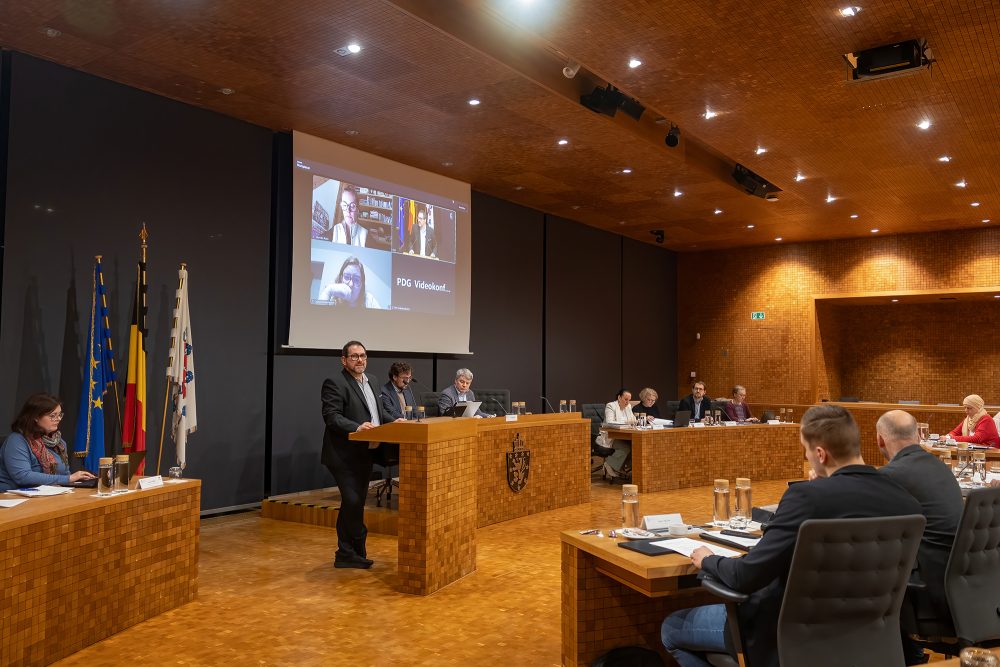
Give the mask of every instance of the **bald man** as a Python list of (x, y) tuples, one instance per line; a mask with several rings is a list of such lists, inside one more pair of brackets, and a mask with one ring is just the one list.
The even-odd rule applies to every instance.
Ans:
[[(878, 470), (907, 490), (920, 504), (927, 521), (917, 558), (918, 578), (927, 585), (926, 595), (916, 596), (915, 612), (922, 618), (952, 619), (944, 589), (944, 573), (963, 510), (963, 501), (959, 485), (951, 471), (939, 458), (920, 447), (916, 418), (903, 410), (894, 410), (881, 415), (876, 425), (878, 446), (888, 463)], [(904, 648), (908, 665), (921, 663), (922, 650), (904, 637)]]

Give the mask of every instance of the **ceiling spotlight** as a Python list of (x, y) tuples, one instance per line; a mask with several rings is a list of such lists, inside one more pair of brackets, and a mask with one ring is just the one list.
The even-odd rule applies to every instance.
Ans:
[(236, 93), (235, 89), (227, 87), (225, 87), (218, 90), (221, 94), (226, 95), (232, 95)]
[(756, 155), (760, 155), (766, 153), (767, 149), (763, 147), (759, 146), (758, 146), (755, 151)]
[(673, 195), (675, 198), (678, 197), (682, 196), (683, 193), (679, 190), (674, 190)]
[(879, 231), (879, 229), (875, 228), (870, 230), (871, 233), (878, 233)]
[(350, 136), (356, 136), (360, 134), (359, 130), (353, 129), (347, 129), (349, 130), (345, 130), (345, 134), (349, 135)]
[(798, 182), (802, 181), (806, 179), (805, 175), (801, 173), (797, 173), (795, 177), (795, 181)]
[(479, 99), (475, 98), (472, 98), (468, 100), (468, 104), (471, 106), (477, 106), (481, 103)]
[(980, 206), (980, 202), (972, 202), (970, 205), (973, 207), (978, 207)]
[(752, 229), (756, 226), (752, 224), (749, 224), (745, 227), (748, 229)]
[(943, 155), (938, 158), (938, 162), (947, 163), (949, 162), (953, 159), (949, 156), (947, 155)]
[(353, 54), (359, 53), (363, 49), (360, 45), (356, 43), (350, 43), (347, 47), (348, 51)]
[(991, 219), (987, 218), (986, 219), (982, 219), (982, 223), (987, 224), (991, 222)]
[(932, 124), (929, 119), (923, 119), (915, 126), (922, 130), (926, 130), (930, 128)]
[(851, 214), (850, 217), (852, 219), (857, 219), (859, 216), (859, 214), (855, 213), (853, 214)]
[(679, 144), (679, 140), (680, 130), (676, 125), (672, 125), (671, 128), (665, 138), (665, 144), (669, 147), (675, 147)]
[(567, 63), (562, 70), (563, 76), (568, 79), (571, 79), (575, 77), (579, 71), (582, 66), (578, 63), (572, 61)]
[(779, 242), (783, 240), (783, 238), (781, 237), (777, 237), (776, 236), (775, 241)]
[(642, 65), (642, 61), (639, 60), (635, 58), (633, 58), (629, 60), (628, 64), (629, 68), (634, 69)]
[(828, 194), (826, 198), (826, 203), (831, 203), (837, 199), (832, 194)]
[(960, 188), (964, 188), (967, 186), (967, 182), (963, 179), (958, 182), (955, 183), (955, 186)]
[(57, 29), (49, 27), (45, 27), (41, 31), (44, 35), (50, 38), (55, 38), (61, 36), (62, 32)]
[(568, 139), (564, 138), (562, 138), (557, 141), (557, 145), (563, 146), (567, 145), (569, 143)]
[(893, 304), (894, 303), (898, 303), (899, 301), (899, 299), (895, 298), (891, 300)]
[(654, 237), (655, 242), (658, 244), (662, 244), (664, 241), (664, 229), (657, 229), (655, 230), (651, 230), (650, 232)]
[(524, 189), (524, 186), (520, 185), (518, 185), (513, 188), (517, 191), (520, 191)]
[(440, 164), (445, 167), (449, 167), (454, 166), (454, 163), (450, 161), (445, 161)]
[(626, 167), (621, 170), (621, 173), (626, 174), (630, 174), (632, 173), (632, 169)]
[(856, 6), (849, 6), (840, 9), (839, 12), (842, 17), (853, 17), (857, 15), (863, 8)]
[(723, 210), (721, 209), (716, 208), (714, 211), (715, 216), (716, 215), (719, 215), (723, 213)]
[(718, 113), (707, 107), (706, 108), (705, 112), (703, 115), (705, 119), (711, 119), (717, 116), (719, 114)]

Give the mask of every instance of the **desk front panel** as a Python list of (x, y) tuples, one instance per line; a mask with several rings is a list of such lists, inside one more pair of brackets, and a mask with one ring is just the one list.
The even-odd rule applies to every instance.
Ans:
[(197, 594), (200, 481), (186, 480), (157, 489), (98, 499), (92, 491), (78, 489), (64, 496), (31, 499), (13, 509), (4, 509), (0, 526), (0, 569), (8, 579), (0, 595), (0, 664), (47, 665), (138, 623), (193, 600)]

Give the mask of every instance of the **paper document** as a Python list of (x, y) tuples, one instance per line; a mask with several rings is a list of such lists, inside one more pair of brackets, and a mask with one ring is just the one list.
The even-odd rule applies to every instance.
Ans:
[(670, 426), (673, 424), (673, 420), (668, 419), (654, 418), (652, 422), (653, 426)]
[(13, 499), (9, 500), (0, 500), (0, 507), (11, 508), (16, 506), (22, 503), (26, 502), (26, 499)]
[(713, 554), (724, 557), (735, 557), (744, 555), (739, 552), (710, 543), (687, 538), (679, 538), (675, 539), (652, 542), (653, 545), (663, 547), (689, 557), (694, 550), (700, 547), (707, 547)]
[(44, 485), (39, 485), (39, 487), (12, 489), (7, 492), (27, 497), (36, 497), (53, 496), (68, 493), (72, 493), (73, 488)]
[(724, 535), (719, 532), (714, 532), (709, 534), (732, 543), (740, 545), (748, 549), (757, 545), (761, 538), (760, 537), (752, 538), (747, 538), (729, 535)]

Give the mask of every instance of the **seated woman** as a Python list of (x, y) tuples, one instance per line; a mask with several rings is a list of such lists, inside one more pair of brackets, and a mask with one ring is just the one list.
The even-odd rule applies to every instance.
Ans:
[[(630, 403), (632, 395), (627, 389), (621, 388), (618, 393), (615, 400), (606, 404), (604, 423), (627, 424), (634, 424), (635, 420)], [(616, 451), (606, 459), (604, 466), (606, 474), (613, 479), (627, 476), (625, 469), (625, 463), (631, 451), (631, 442), (616, 439), (609, 445)]]
[(642, 389), (639, 393), (640, 404), (633, 407), (633, 414), (644, 413), (649, 418), (661, 418), (656, 402), (658, 399), (658, 394), (654, 389), (647, 387)]
[(63, 414), (59, 399), (43, 392), (29, 397), (11, 426), (12, 432), (3, 443), (0, 461), (0, 490), (5, 490), (42, 485), (54, 485), (95, 478), (89, 471), (69, 472), (67, 447), (58, 430)]
[(745, 388), (740, 385), (736, 385), (732, 391), (732, 398), (730, 402), (725, 405), (725, 412), (728, 419), (732, 421), (741, 422), (757, 422), (760, 420), (751, 414), (750, 406), (746, 402), (747, 393)]
[(380, 305), (375, 296), (367, 291), (365, 269), (360, 260), (354, 256), (350, 256), (343, 263), (335, 281), (321, 290), (318, 297), (319, 301), (328, 301), (336, 305), (344, 305), (351, 308), (362, 307), (370, 309), (379, 309)]
[(979, 395), (969, 395), (962, 401), (967, 417), (958, 424), (948, 435), (958, 441), (988, 446), (994, 448), (1000, 448), (1000, 434), (998, 434), (997, 425), (984, 408), (984, 401)]

